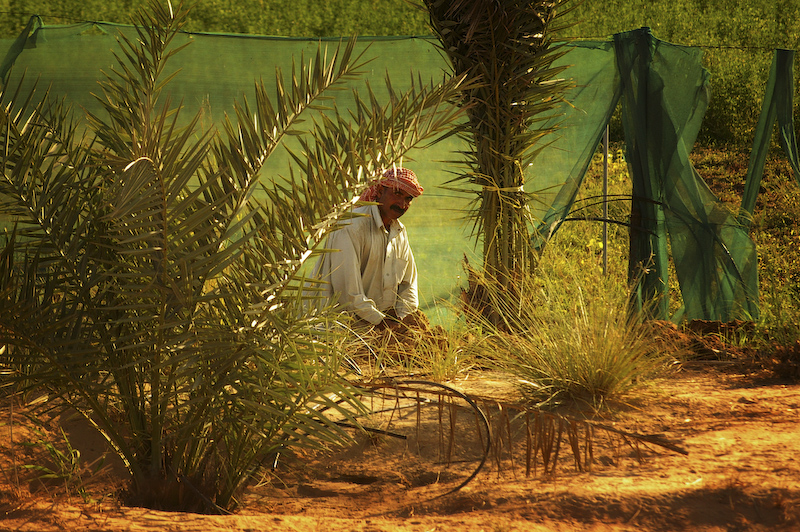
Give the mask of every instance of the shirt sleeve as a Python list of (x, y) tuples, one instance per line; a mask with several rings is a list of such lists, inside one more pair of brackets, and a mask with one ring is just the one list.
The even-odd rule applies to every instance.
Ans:
[(406, 266), (398, 286), (397, 297), (395, 304), (395, 308), (398, 318), (401, 319), (414, 312), (418, 309), (419, 304), (417, 282), (417, 270), (413, 254), (407, 240), (405, 239), (403, 252)]
[(338, 302), (344, 309), (355, 313), (358, 317), (376, 325), (384, 319), (385, 315), (379, 311), (374, 301), (366, 296), (360, 272), (360, 259), (357, 253), (351, 231), (352, 225), (332, 232), (328, 240), (328, 248), (340, 251), (330, 252), (330, 269), (329, 280), (333, 293), (338, 296)]

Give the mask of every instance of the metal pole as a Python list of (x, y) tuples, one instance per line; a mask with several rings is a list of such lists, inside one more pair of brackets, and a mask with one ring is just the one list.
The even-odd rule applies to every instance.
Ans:
[(608, 174), (609, 166), (608, 162), (609, 148), (609, 126), (607, 125), (605, 129), (603, 137), (604, 151), (603, 188), (603, 224), (602, 247), (603, 275), (607, 275), (607, 269), (608, 257), (607, 253), (608, 233), (608, 225), (607, 221), (608, 217)]

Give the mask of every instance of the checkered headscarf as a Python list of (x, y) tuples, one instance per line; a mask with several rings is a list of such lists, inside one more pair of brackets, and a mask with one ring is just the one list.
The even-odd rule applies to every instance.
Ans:
[(390, 187), (396, 190), (401, 190), (414, 197), (421, 195), (424, 190), (413, 171), (406, 168), (390, 168), (384, 172), (382, 178), (374, 182), (361, 194), (360, 199), (363, 201), (377, 201), (380, 195), (382, 187)]

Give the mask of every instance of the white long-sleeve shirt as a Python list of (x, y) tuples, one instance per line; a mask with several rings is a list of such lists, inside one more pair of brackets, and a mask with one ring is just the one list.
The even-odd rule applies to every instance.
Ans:
[(354, 213), (365, 214), (343, 222), (344, 226), (329, 235), (326, 248), (332, 250), (321, 257), (315, 269), (315, 277), (326, 282), (322, 288), (325, 294), (343, 310), (353, 312), (356, 316), (375, 325), (384, 319), (386, 310), (394, 309), (400, 319), (418, 309), (417, 270), (404, 225), (395, 219), (388, 230), (384, 227), (377, 205), (355, 207)]

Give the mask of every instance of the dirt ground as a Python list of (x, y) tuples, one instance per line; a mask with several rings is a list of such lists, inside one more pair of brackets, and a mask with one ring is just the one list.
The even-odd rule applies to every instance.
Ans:
[[(271, 530), (339, 532), (422, 531), (762, 531), (800, 530), (800, 386), (796, 382), (743, 373), (718, 360), (688, 364), (648, 388), (638, 401), (591, 426), (577, 424), (575, 448), (582, 461), (576, 463), (565, 431), (557, 461), (551, 452), (546, 472), (542, 453), (529, 443), (531, 420), (509, 407), (503, 385), (480, 373), (452, 385), (472, 396), (479, 389), (483, 398), (475, 403), (487, 414), (495, 441), (487, 454), (485, 429), (464, 401), (427, 392), (412, 394), (414, 405), (403, 411), (398, 397), (389, 397), (388, 420), (376, 420), (376, 428), (388, 428), (345, 452), (303, 460), (278, 459), (275, 472), (249, 488), (236, 515), (210, 516), (125, 507), (118, 502), (119, 478), (111, 473), (83, 477), (86, 491), (94, 500), (87, 503), (74, 486), (68, 490), (62, 480), (47, 485), (22, 466), (36, 459), (36, 447), (21, 445), (36, 435), (24, 428), (7, 408), (2, 414), (0, 510), (0, 530), (43, 532), (67, 530), (209, 532)], [(100, 442), (83, 438), (66, 422), (70, 443), (82, 449), (87, 461)], [(642, 442), (630, 434), (655, 436), (657, 444)], [(477, 476), (460, 489), (450, 493), (477, 471)], [(591, 467), (579, 469), (588, 455)]]

